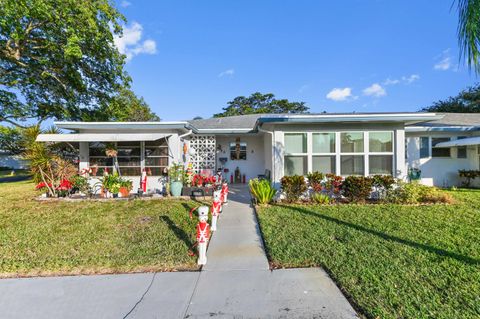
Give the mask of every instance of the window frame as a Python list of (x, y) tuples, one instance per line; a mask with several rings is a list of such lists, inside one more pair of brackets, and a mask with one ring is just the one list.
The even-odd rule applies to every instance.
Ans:
[[(302, 157), (306, 158), (306, 166), (304, 169), (304, 174), (302, 175), (305, 175), (309, 172), (309, 168), (311, 164), (311, 160), (309, 154), (309, 149), (312, 150), (309, 147), (309, 134), (312, 134), (308, 132), (288, 131), (290, 132), (284, 132), (284, 148), (283, 161), (284, 165), (283, 170), (284, 176), (288, 176), (286, 173), (286, 162), (285, 158), (288, 157)], [(285, 139), (286, 134), (287, 135), (299, 135), (297, 134), (301, 134), (305, 136), (306, 142), (306, 148), (305, 153), (301, 153), (295, 152), (293, 153), (289, 153), (285, 150), (287, 150)]]
[[(468, 150), (467, 146), (458, 146), (456, 150), (456, 158), (459, 159), (467, 159), (468, 157)], [(460, 157), (459, 155), (459, 151), (460, 149), (464, 150), (465, 154), (465, 156)], [(469, 137), (466, 136), (459, 136), (455, 139), (459, 140), (464, 139)]]
[[(450, 151), (448, 156), (434, 156), (434, 146), (435, 146), (433, 142), (434, 139), (445, 139), (447, 140), (443, 142), (451, 141), (453, 139), (449, 136), (431, 136), (429, 137), (430, 139), (429, 143), (430, 147), (430, 156), (431, 158), (444, 159), (448, 159), (452, 158), (452, 154), (451, 147), (447, 149)], [(437, 142), (440, 143), (442, 142)]]

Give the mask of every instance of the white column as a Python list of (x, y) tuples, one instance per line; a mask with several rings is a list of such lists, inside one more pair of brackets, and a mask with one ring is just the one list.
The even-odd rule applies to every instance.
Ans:
[(79, 142), (79, 171), (88, 168), (89, 164), (89, 143), (87, 142)]
[(274, 131), (274, 136), (272, 145), (273, 167), (273, 171), (272, 180), (277, 188), (280, 186), (280, 180), (284, 174), (284, 131)]
[(406, 176), (407, 172), (406, 173), (405, 156), (405, 131), (406, 130), (402, 129), (395, 130), (394, 151), (394, 176), (402, 179)]

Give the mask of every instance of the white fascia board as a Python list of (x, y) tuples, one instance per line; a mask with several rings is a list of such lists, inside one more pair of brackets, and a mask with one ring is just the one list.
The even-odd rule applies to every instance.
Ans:
[(81, 133), (79, 134), (38, 134), (36, 141), (39, 142), (112, 142), (145, 141), (154, 141), (163, 138), (169, 137), (171, 134), (147, 133), (128, 134), (126, 133)]
[(453, 126), (409, 126), (405, 127), (405, 131), (408, 133), (421, 132), (462, 132), (475, 131), (480, 129), (480, 127), (476, 126), (457, 126), (451, 125)]
[(177, 129), (186, 129), (186, 127), (189, 123), (184, 121), (160, 122), (155, 122), (53, 122), (58, 127), (64, 129), (73, 129), (71, 130), (88, 129), (105, 130), (112, 129)]
[(480, 137), (476, 136), (478, 137), (473, 137), (448, 141), (446, 142), (442, 142), (435, 145), (434, 148), (447, 148), (452, 147), (463, 146), (480, 145)]

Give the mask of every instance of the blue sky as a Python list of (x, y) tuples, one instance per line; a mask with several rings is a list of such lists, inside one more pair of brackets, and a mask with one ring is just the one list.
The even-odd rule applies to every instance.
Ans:
[(195, 116), (209, 117), (226, 106), (227, 102), (240, 95), (249, 95), (254, 92), (273, 93), (279, 98), (306, 102), (312, 112), (343, 112), (416, 111), (436, 100), (446, 98), (475, 83), (476, 76), (459, 63), (456, 33), (457, 13), (451, 7), (453, 0), (378, 1), (277, 1), (271, 0), (243, 1), (175, 1), (117, 0), (117, 6), (128, 20), (123, 38), (116, 41), (129, 58), (126, 68), (133, 79), (133, 88), (163, 120), (189, 119)]

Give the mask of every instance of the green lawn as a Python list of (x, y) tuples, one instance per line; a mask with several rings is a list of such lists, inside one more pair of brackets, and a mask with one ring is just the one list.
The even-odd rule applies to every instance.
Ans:
[(12, 176), (11, 175), (12, 170), (0, 170), (0, 178), (8, 177), (19, 176), (25, 176), (30, 175), (29, 171), (28, 170), (20, 169), (16, 169), (14, 170), (15, 174)]
[(188, 218), (189, 208), (199, 205), (195, 202), (178, 200), (121, 201), (95, 202), (91, 201), (71, 202), (38, 202), (32, 199), (39, 194), (35, 193), (33, 182), (0, 183), (0, 277), (26, 276), (64, 274), (80, 274), (197, 269), (196, 258), (188, 255), (188, 249), (193, 244), (196, 221)]
[(328, 272), (360, 312), (370, 318), (480, 318), (480, 191), (457, 190), (451, 193), (456, 200), (456, 204), (423, 206), (377, 205), (302, 206), (298, 205), (279, 205), (259, 209), (258, 214), (269, 257), (275, 267), (302, 267), (321, 266)]

